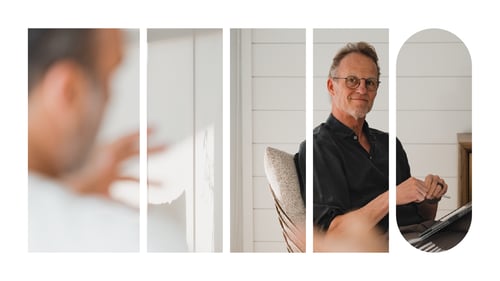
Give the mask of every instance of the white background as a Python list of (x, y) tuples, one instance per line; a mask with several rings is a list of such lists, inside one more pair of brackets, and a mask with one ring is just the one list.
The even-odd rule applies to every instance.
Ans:
[[(2, 40), (0, 46), (0, 80), (2, 87), (2, 102), (0, 106), (2, 136), (0, 148), (0, 170), (2, 179), (0, 213), (1, 230), (0, 238), (1, 280), (105, 280), (140, 280), (178, 278), (239, 278), (250, 280), (261, 277), (267, 278), (321, 279), (359, 278), (450, 279), (458, 276), (462, 280), (483, 276), (498, 279), (496, 255), (499, 249), (496, 218), (499, 193), (497, 185), (498, 127), (495, 123), (500, 91), (497, 86), (498, 50), (497, 11), (492, 4), (482, 4), (478, 1), (468, 5), (461, 5), (456, 1), (380, 1), (332, 2), (250, 1), (246, 4), (235, 1), (200, 1), (168, 3), (145, 1), (132, 5), (127, 2), (107, 3), (103, 1), (86, 1), (75, 5), (65, 1), (44, 1), (29, 3), (18, 1), (14, 4), (1, 4), (0, 11)], [(436, 254), (423, 253), (413, 249), (393, 232), (398, 230), (391, 227), (390, 254), (236, 254), (228, 253), (227, 233), (229, 218), (224, 211), (224, 254), (27, 254), (27, 195), (27, 158), (26, 31), (27, 27), (70, 27), (74, 26), (90, 27), (207, 27), (224, 28), (224, 49), (228, 47), (229, 28), (250, 27), (270, 27), (307, 28), (309, 33), (314, 28), (389, 28), (390, 77), (395, 77), (395, 67), (398, 51), (406, 39), (416, 32), (428, 28), (441, 28), (455, 33), (468, 47), (472, 60), (472, 72), (474, 151), (474, 217), (469, 233), (459, 246), (447, 252)], [(389, 92), (389, 133), (395, 134), (395, 79), (390, 79)], [(224, 192), (229, 191), (229, 183), (228, 147), (224, 145)], [(224, 53), (224, 77), (229, 77), (229, 54)], [(228, 80), (224, 81), (224, 98), (229, 96)], [(224, 210), (229, 210), (228, 196), (224, 194)], [(228, 103), (224, 100), (224, 117), (229, 115)], [(393, 191), (390, 197), (393, 203), (396, 195)], [(228, 132), (224, 132), (224, 140), (228, 139)], [(391, 224), (395, 225), (395, 218), (391, 216)], [(141, 111), (141, 119), (145, 118), (145, 112)]]

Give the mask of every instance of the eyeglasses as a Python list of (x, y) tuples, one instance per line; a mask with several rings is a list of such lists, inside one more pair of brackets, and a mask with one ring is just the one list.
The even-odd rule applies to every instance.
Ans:
[(380, 83), (376, 78), (359, 78), (356, 76), (354, 76), (350, 75), (352, 76), (342, 77), (332, 77), (332, 79), (345, 79), (347, 88), (355, 89), (360, 86), (361, 80), (365, 80), (365, 86), (369, 91), (373, 91), (377, 90)]

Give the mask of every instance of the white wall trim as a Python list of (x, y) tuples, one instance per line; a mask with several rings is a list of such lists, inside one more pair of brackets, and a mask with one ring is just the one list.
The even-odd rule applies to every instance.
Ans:
[(242, 199), (243, 247), (243, 252), (253, 252), (254, 248), (253, 229), (253, 188), (252, 184), (253, 158), (253, 147), (252, 142), (253, 138), (252, 109), (252, 31), (243, 29), (240, 35), (240, 68), (241, 74), (240, 78), (241, 86), (240, 90), (241, 104), (241, 143), (242, 153), (241, 157), (242, 177)]

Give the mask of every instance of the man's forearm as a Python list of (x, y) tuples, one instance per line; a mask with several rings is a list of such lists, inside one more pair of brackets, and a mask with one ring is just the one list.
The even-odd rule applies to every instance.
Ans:
[(372, 228), (376, 226), (379, 221), (388, 213), (388, 190), (375, 198), (367, 204), (361, 208), (335, 217), (330, 224), (328, 231), (334, 230), (340, 231), (344, 228), (348, 227), (349, 223), (355, 222), (357, 223), (362, 222), (366, 226), (367, 230)]

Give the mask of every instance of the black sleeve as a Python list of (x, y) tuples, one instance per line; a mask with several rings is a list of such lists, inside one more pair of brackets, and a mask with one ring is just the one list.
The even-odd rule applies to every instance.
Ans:
[(305, 187), (306, 170), (305, 165), (306, 167), (306, 145), (304, 140), (300, 145), (299, 147), (299, 151), (295, 154), (294, 159), (295, 164), (297, 171), (298, 178), (299, 182), (301, 195), (303, 200), (304, 206), (306, 205), (306, 192)]
[(315, 139), (313, 161), (314, 165), (313, 180), (313, 200), (314, 204), (313, 209), (313, 217), (314, 225), (318, 227), (322, 230), (327, 230), (332, 220), (338, 215), (342, 215), (350, 210), (351, 203), (349, 193), (349, 184), (346, 176), (345, 169), (342, 163), (342, 152), (335, 142)]
[[(418, 211), (418, 206), (415, 202), (403, 205), (397, 206), (396, 211), (396, 215), (398, 226), (402, 226), (416, 224), (422, 222), (423, 218), (421, 217)], [(396, 175), (397, 179), (396, 184), (398, 185), (406, 180), (411, 177), (410, 165), (408, 160), (407, 155), (399, 139), (396, 139), (396, 155), (397, 159), (396, 164)]]
[(397, 157), (396, 166), (396, 177), (397, 179), (396, 184), (398, 185), (406, 180), (411, 177), (410, 167), (406, 152), (405, 151), (401, 143), (397, 137), (396, 140), (396, 159)]

